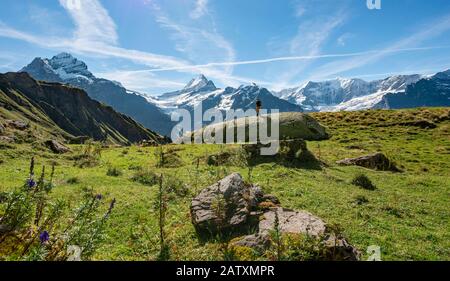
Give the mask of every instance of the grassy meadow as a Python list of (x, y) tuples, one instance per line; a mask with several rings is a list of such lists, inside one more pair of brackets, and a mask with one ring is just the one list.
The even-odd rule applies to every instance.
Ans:
[[(187, 189), (185, 193), (171, 195), (168, 204), (168, 219), (166, 228), (171, 260), (223, 260), (219, 242), (200, 242), (190, 221), (189, 209), (191, 200), (200, 190), (233, 172), (240, 172), (246, 180), (260, 185), (265, 192), (277, 195), (284, 207), (308, 211), (320, 217), (329, 224), (338, 225), (349, 242), (363, 252), (363, 259), (367, 258), (366, 249), (372, 245), (380, 246), (382, 260), (450, 260), (450, 108), (425, 108), (421, 109), (390, 111), (380, 110), (312, 114), (319, 122), (326, 126), (332, 137), (329, 141), (308, 141), (308, 148), (324, 163), (320, 166), (294, 166), (289, 163), (271, 162), (259, 164), (250, 173), (248, 168), (232, 161), (219, 166), (209, 166), (206, 161), (209, 155), (227, 151), (232, 154), (239, 149), (239, 145), (167, 145), (162, 148), (179, 157), (173, 167), (157, 167), (157, 148), (133, 146), (128, 147), (104, 146), (97, 164), (80, 167), (75, 157), (84, 149), (84, 145), (70, 145), (71, 153), (57, 156), (48, 150), (26, 142), (19, 144), (0, 144), (0, 192), (10, 191), (23, 185), (28, 173), (30, 158), (35, 155), (37, 175), (43, 165), (50, 167), (54, 161), (56, 166), (53, 190), (50, 197), (66, 199), (72, 207), (80, 201), (83, 188), (90, 187), (97, 193), (101, 193), (106, 201), (116, 197), (117, 202), (108, 222), (105, 239), (92, 258), (96, 260), (156, 260), (159, 253), (159, 237), (157, 217), (153, 205), (158, 188), (156, 183), (139, 180), (139, 176), (152, 173), (163, 174), (165, 180), (176, 180)], [(334, 163), (338, 160), (377, 152), (382, 151), (402, 169), (402, 173), (372, 171), (361, 167), (341, 166)], [(374, 190), (366, 190), (352, 184), (352, 180), (359, 174), (365, 174), (377, 188)], [(423, 124), (422, 120), (428, 120), (429, 126)]]

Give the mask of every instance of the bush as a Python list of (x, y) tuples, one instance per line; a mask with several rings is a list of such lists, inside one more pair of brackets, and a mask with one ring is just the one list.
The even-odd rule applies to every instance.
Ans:
[(376, 188), (376, 187), (366, 175), (362, 174), (359, 174), (361, 175), (357, 175), (352, 181), (352, 184), (360, 187), (367, 190), (375, 190)]
[(157, 161), (156, 162), (156, 167), (161, 168), (177, 168), (182, 166), (183, 164), (181, 157), (177, 154), (177, 150), (175, 149), (167, 149), (166, 151), (161, 147), (157, 147), (154, 153), (155, 156)]
[(164, 188), (168, 194), (173, 194), (179, 197), (185, 197), (189, 195), (189, 189), (186, 184), (184, 184), (178, 177), (171, 175), (173, 176), (168, 175), (170, 176), (165, 176), (163, 184), (164, 184)]
[(79, 184), (80, 182), (79, 178), (77, 177), (70, 177), (67, 181), (66, 180), (67, 184)]
[(138, 182), (144, 185), (152, 186), (158, 183), (159, 182), (159, 178), (154, 172), (147, 170), (138, 170), (132, 177), (132, 179), (133, 181)]
[(358, 205), (362, 205), (368, 203), (369, 201), (365, 196), (359, 195), (355, 197), (355, 201), (354, 202)]
[(122, 171), (119, 169), (115, 167), (109, 167), (107, 172), (107, 176), (118, 177), (122, 175)]

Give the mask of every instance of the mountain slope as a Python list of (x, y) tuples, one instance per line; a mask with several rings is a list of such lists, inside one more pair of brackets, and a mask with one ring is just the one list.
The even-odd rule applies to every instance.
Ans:
[(65, 83), (85, 90), (91, 98), (105, 103), (111, 106), (116, 110), (131, 117), (148, 128), (169, 137), (173, 124), (169, 116), (163, 113), (160, 108), (135, 92), (129, 91), (123, 87), (120, 83), (95, 77), (88, 69), (86, 64), (67, 53), (61, 53), (51, 59), (36, 58), (28, 65), (20, 71), (29, 73), (34, 78), (41, 81)]
[(35, 80), (26, 73), (7, 73), (0, 75), (0, 106), (4, 110), (17, 114), (27, 121), (35, 123), (52, 130), (66, 138), (85, 136), (91, 137), (95, 140), (108, 141), (113, 143), (124, 144), (146, 140), (152, 140), (158, 143), (163, 143), (167, 140), (142, 126), (129, 117), (116, 112), (110, 107), (93, 100), (82, 90), (56, 83), (40, 82)]
[(421, 107), (430, 106), (436, 107), (443, 106), (450, 106), (450, 70), (441, 72), (429, 78), (422, 79), (415, 83), (408, 86), (405, 92), (396, 94), (390, 93), (384, 96), (382, 101), (380, 102), (379, 106), (392, 109)]

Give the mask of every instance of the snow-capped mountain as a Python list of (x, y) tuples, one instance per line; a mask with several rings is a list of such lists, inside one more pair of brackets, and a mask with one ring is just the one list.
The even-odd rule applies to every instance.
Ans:
[(405, 91), (397, 93), (389, 93), (384, 95), (379, 105), (384, 108), (396, 109), (405, 108), (409, 108), (431, 106), (450, 106), (450, 70), (445, 70), (447, 71), (440, 72), (432, 76), (424, 78), (408, 86)]
[(375, 108), (379, 105), (385, 95), (389, 93), (397, 93), (404, 92), (408, 86), (420, 80), (423, 77), (419, 75), (400, 75), (386, 78), (386, 79), (368, 82), (360, 79), (345, 79), (339, 78), (332, 80), (321, 82), (309, 82), (300, 87), (281, 91), (276, 94), (281, 98), (293, 103), (300, 105), (307, 111), (328, 111), (351, 110), (357, 110)]
[(22, 69), (21, 72), (27, 72), (35, 79), (43, 81), (65, 83), (80, 88), (86, 91), (91, 98), (102, 102), (111, 106), (116, 110), (131, 117), (142, 124), (146, 127), (166, 136), (170, 136), (172, 122), (168, 116), (156, 105), (136, 92), (125, 89), (119, 82), (109, 80), (95, 77), (88, 69), (87, 65), (70, 54), (66, 53), (61, 53), (50, 59), (42, 58), (36, 58), (27, 66)]
[(243, 85), (237, 88), (228, 87), (224, 89), (217, 88), (212, 81), (207, 79), (203, 74), (191, 80), (182, 90), (164, 94), (152, 100), (167, 112), (170, 112), (175, 109), (182, 108), (192, 110), (201, 103), (203, 112), (211, 108), (215, 108), (225, 112), (231, 109), (241, 109), (246, 110), (250, 108), (255, 108), (257, 99), (261, 101), (265, 109), (277, 109), (281, 112), (298, 111), (302, 111), (301, 107), (274, 96), (270, 91), (265, 88), (260, 87), (254, 84), (250, 85)]

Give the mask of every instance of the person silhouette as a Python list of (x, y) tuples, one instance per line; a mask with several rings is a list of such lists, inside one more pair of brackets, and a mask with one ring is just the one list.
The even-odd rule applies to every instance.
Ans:
[(262, 108), (262, 102), (258, 99), (256, 102), (256, 112), (258, 117), (259, 117), (261, 108)]

